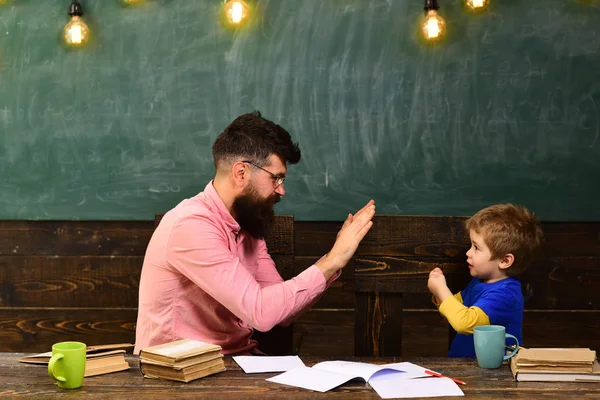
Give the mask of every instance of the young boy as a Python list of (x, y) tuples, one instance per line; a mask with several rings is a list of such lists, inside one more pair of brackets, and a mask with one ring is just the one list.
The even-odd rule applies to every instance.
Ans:
[(501, 325), (506, 328), (506, 332), (515, 336), (522, 344), (522, 323), (524, 303), (520, 282), (514, 277), (527, 269), (542, 241), (542, 231), (534, 215), (522, 206), (508, 204), (492, 205), (481, 210), (464, 223), (470, 235), (471, 248), (466, 253), (470, 273), (473, 278), (464, 290), (454, 295), (449, 290), (443, 273), (438, 267), (431, 271), (429, 276), (428, 287), (440, 312), (458, 333), (451, 344), (448, 357), (475, 357), (473, 334), (474, 327), (484, 325)]

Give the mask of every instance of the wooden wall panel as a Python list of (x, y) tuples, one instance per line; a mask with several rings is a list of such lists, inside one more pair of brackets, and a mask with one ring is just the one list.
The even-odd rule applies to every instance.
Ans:
[(406, 308), (406, 302), (403, 312), (402, 335), (401, 333), (402, 345), (401, 353), (403, 358), (418, 357), (442, 357), (447, 355), (449, 344), (449, 325), (445, 318), (441, 316), (436, 309), (414, 309)]
[[(47, 351), (51, 343), (73, 337), (95, 344), (112, 342), (133, 341), (140, 271), (146, 247), (154, 228), (154, 221), (0, 221), (0, 351)], [(386, 346), (399, 346), (404, 357), (441, 356), (446, 354), (450, 329), (433, 305), (426, 287), (428, 272), (437, 265), (445, 271), (450, 288), (454, 291), (462, 290), (470, 278), (465, 262), (468, 242), (462, 226), (464, 217), (377, 216), (373, 228), (359, 248), (356, 256), (316, 304), (293, 325), (293, 348), (301, 355), (352, 356), (355, 349), (355, 312), (365, 305), (385, 313), (387, 324), (394, 327), (385, 340)], [(600, 282), (600, 223), (550, 223), (542, 223), (547, 241), (535, 266), (522, 277), (526, 303), (524, 331), (526, 346), (584, 346), (600, 350), (600, 291), (595, 290)], [(289, 279), (310, 266), (331, 249), (342, 222), (294, 222), (292, 217), (277, 217), (278, 224), (267, 243), (282, 276)], [(402, 311), (389, 303), (373, 302), (377, 295), (397, 293), (401, 287)], [(291, 336), (283, 330), (261, 339), (264, 345)], [(376, 319), (373, 313), (358, 324), (369, 324), (374, 332)]]
[(144, 255), (148, 243), (154, 229), (152, 221), (0, 221), (0, 255)]
[(113, 343), (134, 343), (135, 337), (135, 322), (137, 318), (137, 310), (133, 309), (109, 308), (111, 309), (91, 308), (0, 308), (0, 335), (1, 351), (22, 352), (43, 352), (51, 350), (52, 343), (70, 340), (81, 341), (89, 345)]
[(0, 307), (72, 307), (91, 308), (122, 307), (137, 308), (139, 280), (143, 260), (143, 256), (0, 256), (0, 280), (2, 284), (0, 294)]
[(379, 356), (400, 355), (402, 351), (403, 311), (402, 293), (356, 292), (355, 327), (355, 347), (354, 355), (359, 356)]
[(600, 311), (596, 310), (526, 310), (524, 314), (523, 327), (523, 333), (524, 347), (586, 347), (600, 352)]
[(295, 242), (294, 251), (296, 256), (306, 256), (321, 257), (330, 251), (334, 243), (338, 232), (342, 225), (342, 222), (306, 222), (296, 221), (294, 225), (295, 233)]
[[(114, 307), (137, 308), (138, 302), (139, 282), (143, 260), (143, 256), (0, 256), (0, 307), (37, 307), (43, 304), (46, 307), (94, 307)], [(283, 279), (289, 279), (294, 276), (293, 255), (274, 255), (273, 258)]]
[(299, 350), (299, 356), (305, 356), (317, 355), (329, 357), (345, 357), (352, 356), (354, 351), (354, 310), (344, 309), (310, 309), (295, 322), (294, 337), (294, 347)]
[(465, 218), (458, 217), (413, 216), (385, 215), (375, 217), (372, 228), (362, 241), (356, 253), (358, 257), (367, 255), (372, 256), (405, 257), (433, 257), (465, 259), (465, 253), (469, 246), (468, 238), (463, 227)]

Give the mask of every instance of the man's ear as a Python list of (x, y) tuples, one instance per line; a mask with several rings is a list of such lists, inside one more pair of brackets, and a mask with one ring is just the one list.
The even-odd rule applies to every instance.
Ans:
[(244, 163), (240, 161), (237, 162), (232, 165), (232, 175), (236, 186), (241, 187), (245, 186), (246, 182), (249, 178), (250, 174), (248, 166)]
[(511, 253), (507, 253), (501, 260), (499, 266), (501, 269), (505, 269), (510, 267), (514, 262), (514, 255)]

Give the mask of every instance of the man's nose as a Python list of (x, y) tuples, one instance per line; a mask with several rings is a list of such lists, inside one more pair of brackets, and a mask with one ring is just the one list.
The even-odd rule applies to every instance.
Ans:
[(284, 196), (285, 194), (284, 184), (282, 182), (282, 184), (278, 186), (275, 190), (275, 192), (281, 196)]

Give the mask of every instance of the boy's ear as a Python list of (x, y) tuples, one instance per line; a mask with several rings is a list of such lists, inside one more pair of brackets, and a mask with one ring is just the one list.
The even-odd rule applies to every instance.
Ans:
[(510, 267), (514, 262), (514, 255), (511, 253), (507, 253), (501, 260), (499, 266), (502, 269), (506, 269)]

